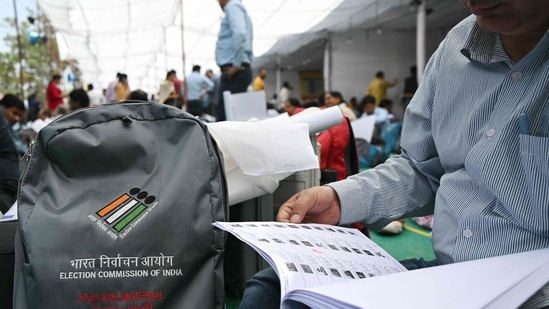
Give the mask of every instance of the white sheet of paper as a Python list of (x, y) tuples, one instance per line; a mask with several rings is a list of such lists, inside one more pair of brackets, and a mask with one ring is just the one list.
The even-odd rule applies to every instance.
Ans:
[(262, 176), (286, 173), (318, 168), (318, 159), (311, 144), (307, 124), (294, 123), (283, 117), (277, 117), (266, 121), (252, 122), (226, 121), (208, 124), (208, 128), (216, 140), (220, 141), (223, 153), (230, 156), (245, 175), (254, 176)]
[(260, 120), (268, 118), (267, 111), (266, 99), (264, 91), (257, 91), (232, 94), (226, 92), (222, 95), (224, 96), (225, 107), (227, 120), (238, 121), (247, 121), (254, 118)]
[(351, 124), (355, 138), (356, 139), (358, 138), (366, 140), (369, 144), (371, 142), (375, 127), (376, 119), (375, 115), (371, 115), (366, 117), (362, 117), (356, 120), (351, 122)]
[(344, 282), (355, 284), (365, 278), (390, 274), (407, 270), (384, 250), (356, 229), (320, 224), (293, 224), (273, 222), (217, 222), (213, 224), (230, 232), (256, 250), (276, 270), (281, 282), (281, 297), (292, 290)]
[[(329, 303), (336, 304), (336, 308), (413, 308), (430, 309), (447, 308), (451, 309), (476, 308), (516, 308), (543, 286), (549, 279), (549, 249), (535, 251), (440, 266), (416, 270), (361, 280), (357, 282), (345, 282), (340, 284), (328, 286), (318, 286), (306, 290), (302, 289), (288, 293), (287, 297), (304, 303), (314, 308), (320, 303), (324, 306)], [(292, 309), (293, 305), (289, 302), (287, 307)]]
[(291, 123), (287, 114), (257, 122), (241, 122), (229, 121), (207, 124), (208, 128), (224, 155), (224, 164), (228, 187), (229, 206), (263, 195), (274, 192), (278, 186), (280, 181), (295, 172), (310, 169), (318, 168), (319, 164), (309, 138), (307, 125)]

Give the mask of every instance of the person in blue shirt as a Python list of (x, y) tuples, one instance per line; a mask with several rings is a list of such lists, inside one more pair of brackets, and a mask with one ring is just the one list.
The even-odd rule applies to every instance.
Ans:
[(247, 11), (240, 0), (219, 0), (219, 3), (224, 12), (224, 16), (221, 22), (221, 26), (216, 45), (216, 61), (222, 72), (220, 90), (220, 99), (216, 115), (217, 121), (221, 121), (226, 120), (225, 110), (224, 105), (223, 92), (228, 91), (232, 93), (238, 93), (245, 92), (250, 84), (252, 79), (252, 70), (250, 65), (253, 59), (253, 51), (252, 47), (253, 37), (253, 32), (252, 23)]
[(205, 76), (200, 74), (201, 67), (198, 65), (194, 65), (192, 69), (192, 73), (186, 77), (186, 88), (188, 112), (195, 116), (201, 116), (205, 111), (205, 105), (204, 100), (206, 99), (208, 91), (212, 91), (214, 84), (212, 80)]
[(217, 106), (219, 105), (219, 100), (220, 80), (220, 76), (214, 74), (212, 70), (208, 69), (205, 73), (206, 77), (207, 77), (214, 83), (214, 87), (209, 91), (205, 99), (206, 103), (205, 113), (214, 116), (216, 115)]
[(366, 117), (374, 115), (376, 119), (376, 123), (379, 127), (379, 131), (383, 130), (383, 128), (389, 124), (392, 116), (389, 110), (392, 105), (392, 101), (388, 99), (382, 99), (379, 105), (380, 106), (376, 106), (376, 102), (374, 97), (370, 95), (366, 95), (361, 101), (361, 105), (363, 110), (361, 117)]
[[(297, 193), (281, 206), (276, 221), (293, 223), (308, 222), (344, 225), (358, 221), (376, 231), (395, 219), (435, 214), (432, 242), (436, 260), (427, 262), (420, 260), (405, 260), (402, 264), (410, 269), (479, 259), (540, 249), (549, 248), (549, 56), (549, 6), (545, 0), (459, 0), (473, 13), (452, 29), (429, 60), (422, 80), (405, 113), (401, 141), (402, 153), (371, 169), (343, 180)], [(257, 274), (249, 281), (240, 308), (251, 308), (260, 301), (263, 308), (278, 307), (280, 299), (278, 282), (271, 268)], [(549, 306), (549, 282), (520, 308), (543, 308)]]

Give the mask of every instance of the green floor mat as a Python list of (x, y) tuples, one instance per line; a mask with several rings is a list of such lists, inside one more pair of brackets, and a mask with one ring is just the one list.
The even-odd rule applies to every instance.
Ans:
[(431, 260), (435, 259), (430, 236), (430, 230), (420, 226), (410, 219), (407, 218), (403, 232), (397, 235), (382, 235), (371, 231), (371, 239), (383, 248), (396, 259), (400, 260), (412, 258), (423, 258), (426, 260)]
[(238, 308), (240, 304), (240, 300), (228, 299), (226, 301), (226, 309), (236, 309)]

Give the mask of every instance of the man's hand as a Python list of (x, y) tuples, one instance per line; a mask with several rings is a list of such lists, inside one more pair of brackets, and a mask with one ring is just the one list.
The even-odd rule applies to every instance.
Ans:
[(225, 69), (222, 74), (223, 78), (227, 80), (230, 80), (234, 74), (245, 69), (244, 67), (240, 67), (230, 66)]
[(339, 223), (341, 216), (341, 212), (339, 199), (335, 191), (330, 186), (317, 186), (298, 193), (293, 196), (281, 206), (278, 212), (276, 220), (280, 222), (299, 223), (318, 223), (335, 225)]

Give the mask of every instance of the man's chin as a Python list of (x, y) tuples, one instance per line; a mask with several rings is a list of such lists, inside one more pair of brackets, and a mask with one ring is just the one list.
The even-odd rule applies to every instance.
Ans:
[(504, 17), (492, 15), (488, 15), (486, 16), (477, 16), (477, 24), (483, 29), (487, 31), (495, 32), (500, 33), (506, 33), (510, 31), (512, 27), (508, 19)]

